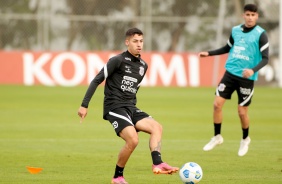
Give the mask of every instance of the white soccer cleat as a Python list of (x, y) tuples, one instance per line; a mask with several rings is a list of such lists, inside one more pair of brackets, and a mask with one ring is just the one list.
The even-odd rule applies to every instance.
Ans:
[(223, 143), (223, 137), (219, 134), (213, 137), (212, 138), (209, 143), (206, 144), (203, 149), (205, 151), (209, 151), (213, 149), (216, 145), (219, 145)]
[(240, 145), (240, 147), (238, 153), (239, 156), (244, 156), (248, 151), (249, 145), (251, 141), (250, 137), (249, 136), (246, 138), (241, 140)]

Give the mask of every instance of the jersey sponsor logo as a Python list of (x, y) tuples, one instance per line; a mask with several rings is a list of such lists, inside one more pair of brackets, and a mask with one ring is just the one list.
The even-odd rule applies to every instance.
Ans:
[(226, 86), (225, 84), (221, 83), (220, 83), (218, 87), (218, 91), (222, 91), (221, 92), (225, 90)]
[(244, 88), (240, 87), (240, 93), (246, 95), (250, 95), (251, 93), (251, 89), (249, 88)]
[(246, 60), (249, 61), (250, 60), (248, 56), (246, 56), (239, 54), (233, 54), (231, 55), (235, 58)]
[[(233, 52), (232, 57), (245, 60), (249, 61), (250, 60), (249, 57), (242, 54), (241, 51), (245, 51), (246, 50), (245, 47), (239, 46), (234, 46), (234, 48)], [(244, 40), (245, 39), (241, 38), (240, 42), (244, 42)]]
[(137, 82), (137, 79), (129, 76), (124, 76), (123, 79), (133, 82)]
[(123, 91), (127, 91), (132, 93), (136, 93), (137, 91), (137, 90), (134, 86), (135, 82), (136, 84), (138, 80), (135, 78), (128, 76), (124, 76), (122, 82), (121, 88)]
[(139, 67), (139, 73), (142, 77), (144, 74), (144, 70), (145, 72), (144, 67)]
[[(234, 46), (234, 52), (239, 52), (243, 50), (245, 50), (245, 48), (241, 46)], [(240, 39), (243, 40), (243, 38)]]

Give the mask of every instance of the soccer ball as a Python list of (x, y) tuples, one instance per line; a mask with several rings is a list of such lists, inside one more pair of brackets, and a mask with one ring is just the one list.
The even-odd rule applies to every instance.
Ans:
[(187, 162), (189, 163), (185, 163), (181, 168), (179, 172), (180, 177), (181, 181), (185, 184), (194, 184), (199, 183), (203, 176), (202, 168), (197, 163), (193, 162)]

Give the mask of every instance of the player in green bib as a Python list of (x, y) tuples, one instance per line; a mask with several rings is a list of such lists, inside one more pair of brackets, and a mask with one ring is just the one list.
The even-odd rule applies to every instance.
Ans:
[[(262, 60), (262, 56), (261, 49), (266, 49), (266, 47), (264, 48), (260, 48), (260, 40), (261, 34), (265, 32), (265, 30), (258, 25), (257, 25), (248, 31), (250, 32), (243, 32), (241, 27), (245, 25), (239, 25), (234, 27), (233, 27), (231, 35), (234, 41), (233, 44), (234, 45), (230, 44), (230, 49), (228, 58), (225, 66), (226, 70), (230, 72), (230, 73), (239, 77), (243, 77), (243, 70), (247, 68), (251, 69), (258, 65), (261, 61)], [(248, 79), (253, 80), (257, 80), (258, 76), (258, 72), (254, 72), (254, 74), (248, 77)], [(267, 42), (263, 45), (268, 47), (268, 42)], [(266, 64), (265, 62), (262, 64)]]
[(209, 51), (204, 51), (199, 53), (199, 57), (204, 57), (218, 55), (228, 53), (228, 58), (225, 65), (226, 72), (225, 73), (218, 85), (214, 102), (213, 120), (214, 126), (214, 135), (210, 141), (204, 146), (203, 151), (211, 151), (215, 146), (223, 143), (223, 138), (221, 134), (221, 126), (223, 117), (222, 113), (222, 109), (226, 100), (231, 98), (232, 93), (236, 90), (238, 97), (238, 113), (240, 120), (243, 134), (238, 153), (239, 156), (244, 156), (248, 151), (251, 140), (249, 136), (249, 124), (248, 108), (251, 103), (251, 101), (254, 91), (254, 81), (258, 79), (258, 71), (265, 66), (268, 62), (269, 45), (268, 38), (264, 29), (257, 25), (258, 13), (258, 7), (254, 4), (248, 4), (244, 6), (244, 11), (243, 16), (245, 23), (241, 25), (238, 25), (233, 27), (229, 38), (226, 45), (218, 49)]

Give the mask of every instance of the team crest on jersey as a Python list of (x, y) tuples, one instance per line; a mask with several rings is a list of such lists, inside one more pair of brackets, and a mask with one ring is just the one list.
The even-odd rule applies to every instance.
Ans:
[(139, 67), (139, 73), (142, 77), (144, 74), (144, 67)]
[(226, 86), (225, 84), (221, 83), (220, 83), (218, 87), (218, 91), (224, 91)]

